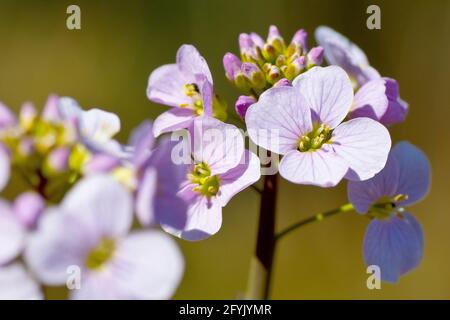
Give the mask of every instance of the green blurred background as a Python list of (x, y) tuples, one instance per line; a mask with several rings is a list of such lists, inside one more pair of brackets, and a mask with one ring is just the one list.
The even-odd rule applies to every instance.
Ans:
[[(225, 97), (232, 106), (238, 93), (225, 79), (222, 64), (223, 54), (228, 51), (238, 53), (237, 39), (240, 32), (255, 31), (265, 36), (270, 24), (276, 24), (288, 41), (298, 28), (306, 28), (311, 36), (317, 25), (326, 24), (345, 34), (364, 49), (373, 65), (384, 75), (399, 80), (402, 97), (410, 103), (410, 112), (406, 122), (391, 129), (393, 141), (409, 140), (424, 150), (431, 160), (433, 171), (432, 190), (426, 200), (409, 209), (422, 221), (426, 239), (424, 258), (421, 265), (395, 285), (383, 284), (381, 290), (367, 290), (366, 275), (361, 251), (362, 240), (368, 220), (353, 213), (345, 214), (299, 230), (281, 241), (276, 256), (272, 297), (276, 299), (335, 299), (450, 298), (450, 227), (448, 158), (450, 151), (448, 120), (450, 116), (450, 1), (376, 1), (381, 8), (382, 29), (371, 31), (366, 28), (366, 9), (373, 1), (326, 1), (322, 0), (262, 1), (225, 0), (159, 1), (13, 1), (0, 0), (0, 100), (17, 110), (22, 102), (30, 100), (42, 107), (49, 93), (73, 96), (85, 107), (100, 107), (120, 114), (123, 128), (119, 138), (124, 142), (131, 129), (145, 119), (153, 119), (167, 108), (149, 103), (145, 93), (149, 73), (161, 64), (173, 63), (177, 48), (184, 43), (194, 44), (208, 61), (214, 77), (216, 91)], [(175, 299), (234, 299), (245, 290), (250, 260), (255, 244), (259, 198), (251, 189), (237, 195), (224, 211), (224, 223), (220, 232), (208, 240), (196, 243), (178, 241), (186, 258), (186, 272)], [(310, 215), (333, 208), (346, 202), (346, 185), (342, 182), (337, 188), (331, 189), (293, 185), (283, 181), (280, 187), (278, 209), (278, 229)], [(71, 4), (79, 4), (82, 15), (82, 31), (66, 30), (66, 7)], [(58, 292), (52, 292), (52, 298), (58, 297)]]

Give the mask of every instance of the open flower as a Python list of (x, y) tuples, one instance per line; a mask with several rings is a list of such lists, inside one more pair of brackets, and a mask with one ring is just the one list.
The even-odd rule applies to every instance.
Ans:
[(21, 263), (16, 263), (9, 265), (0, 267), (0, 300), (39, 300), (43, 299), (43, 294), (40, 289), (39, 285), (32, 277)]
[[(242, 134), (235, 126), (224, 123), (212, 117), (204, 117), (196, 119), (189, 128), (190, 141), (185, 139), (176, 144), (170, 143), (155, 152), (154, 162), (146, 169), (143, 185), (148, 187), (146, 192), (139, 191), (142, 197), (151, 194), (155, 195), (152, 210), (147, 210), (148, 215), (139, 215), (139, 219), (143, 224), (147, 225), (155, 220), (148, 217), (152, 212), (163, 216), (156, 219), (166, 231), (187, 240), (195, 241), (204, 239), (214, 234), (220, 229), (222, 222), (222, 209), (233, 196), (255, 182), (260, 178), (260, 165), (258, 157), (245, 149)], [(174, 155), (178, 154), (177, 150), (187, 150), (179, 159), (174, 159)]]
[[(293, 83), (293, 87), (285, 87), (271, 88), (262, 94), (258, 102), (249, 107), (246, 114), (246, 122), (250, 138), (259, 146), (284, 156), (280, 164), (280, 174), (286, 179), (294, 183), (318, 185), (324, 187), (334, 186), (345, 177), (351, 180), (365, 180), (371, 178), (384, 167), (391, 144), (390, 136), (386, 128), (374, 120), (367, 118), (358, 118), (343, 122), (353, 102), (353, 90), (347, 74), (340, 67), (332, 66), (326, 68), (316, 67), (296, 78)], [(273, 140), (274, 135), (277, 139)]]
[(392, 149), (385, 168), (371, 179), (359, 182), (350, 181), (348, 185), (348, 197), (357, 212), (370, 215), (373, 219), (366, 230), (363, 247), (365, 261), (369, 265), (379, 265), (381, 272), (381, 277), (384, 281), (396, 282), (400, 276), (415, 268), (421, 261), (423, 249), (423, 236), (421, 226), (413, 216), (405, 211), (405, 207), (418, 202), (426, 196), (430, 185), (430, 167), (427, 157), (415, 146), (407, 142), (400, 142)]
[(161, 114), (154, 122), (154, 135), (158, 136), (163, 133), (169, 132), (188, 127), (196, 116), (213, 114), (213, 80), (207, 63), (194, 46), (190, 45), (182, 45), (177, 52), (176, 60), (176, 64), (163, 65), (152, 72), (149, 78), (147, 93), (149, 99), (154, 102), (163, 104), (172, 107), (172, 109)]
[(157, 231), (138, 231), (129, 233), (132, 222), (132, 198), (128, 191), (119, 183), (109, 176), (96, 175), (83, 179), (68, 193), (59, 207), (51, 209), (40, 222), (38, 229), (31, 238), (25, 253), (25, 260), (39, 280), (48, 285), (60, 285), (66, 283), (68, 276), (68, 268), (75, 266), (80, 268), (81, 288), (71, 291), (71, 297), (75, 299), (166, 299), (172, 295), (179, 283), (183, 270), (183, 260), (179, 250), (173, 240), (166, 235)]
[(324, 52), (326, 59), (330, 65), (336, 65), (341, 67), (347, 72), (354, 83), (354, 87), (358, 89), (355, 96), (355, 100), (349, 118), (364, 117), (368, 117), (378, 121), (386, 125), (389, 125), (404, 121), (408, 110), (408, 104), (400, 98), (399, 87), (397, 81), (393, 79), (381, 76), (374, 68), (370, 66), (368, 59), (362, 50), (348, 39), (334, 30), (326, 26), (322, 26), (317, 28), (315, 33), (317, 42), (324, 48)]

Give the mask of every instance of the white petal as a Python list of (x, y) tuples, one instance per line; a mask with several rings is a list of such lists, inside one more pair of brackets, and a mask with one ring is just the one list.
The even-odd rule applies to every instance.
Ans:
[(40, 289), (38, 284), (30, 275), (23, 266), (21, 263), (16, 263), (11, 265), (2, 267), (0, 269), (0, 300), (38, 300), (43, 299), (43, 294)]
[(0, 265), (8, 262), (12, 260), (19, 255), (24, 246), (25, 242), (26, 232), (20, 223), (19, 219), (15, 216), (13, 211), (10, 205), (4, 201), (0, 200)]

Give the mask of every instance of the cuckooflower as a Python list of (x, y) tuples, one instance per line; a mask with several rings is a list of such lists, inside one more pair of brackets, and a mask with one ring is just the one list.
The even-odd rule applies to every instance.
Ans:
[(27, 271), (21, 263), (16, 263), (9, 265), (0, 267), (0, 300), (39, 300), (43, 299), (43, 294), (40, 289), (39, 285)]
[(188, 127), (195, 118), (202, 115), (215, 116), (219, 118), (224, 117), (223, 108), (213, 93), (213, 83), (212, 76), (207, 63), (194, 46), (190, 45), (182, 45), (177, 52), (176, 60), (176, 64), (163, 65), (152, 72), (149, 78), (147, 93), (148, 98), (152, 101), (172, 107), (172, 109), (161, 114), (154, 122), (154, 135), (158, 136), (163, 133), (169, 132)]
[[(222, 222), (222, 209), (233, 196), (253, 183), (260, 178), (260, 164), (257, 156), (245, 149), (242, 134), (235, 126), (224, 123), (212, 117), (202, 117), (195, 120), (189, 128), (189, 141), (185, 139), (177, 143), (168, 143), (164, 146), (160, 146), (160, 151), (155, 150), (155, 157), (152, 164), (146, 170), (143, 183), (146, 187), (139, 191), (142, 196), (154, 195), (154, 202), (151, 210), (147, 210), (147, 214), (138, 216), (142, 224), (147, 225), (156, 221), (168, 232), (184, 239), (194, 241), (204, 239), (214, 234), (220, 229)], [(157, 215), (158, 213), (164, 217), (151, 217), (152, 213)]]
[(348, 196), (356, 211), (362, 214), (367, 214), (373, 219), (368, 226), (364, 237), (363, 250), (365, 262), (369, 265), (379, 265), (381, 272), (381, 278), (388, 282), (397, 282), (400, 276), (415, 268), (421, 262), (423, 249), (423, 235), (421, 226), (411, 214), (405, 211), (405, 207), (418, 202), (426, 196), (430, 185), (430, 166), (427, 158), (423, 152), (413, 145), (407, 142), (400, 142), (392, 149), (385, 167), (382, 171), (369, 180), (357, 182), (351, 180), (348, 185)]
[(344, 70), (336, 66), (330, 66), (325, 68), (316, 67), (296, 78), (293, 82), (293, 87), (285, 87), (271, 88), (262, 94), (258, 102), (249, 107), (246, 116), (246, 122), (250, 138), (258, 145), (273, 152), (284, 155), (279, 167), (280, 173), (284, 178), (294, 183), (315, 185), (325, 187), (336, 186), (344, 177), (351, 180), (365, 180), (371, 178), (384, 167), (391, 144), (389, 133), (383, 125), (369, 118), (358, 118), (343, 122), (353, 102), (353, 92), (350, 80)]
[(33, 272), (40, 281), (48, 285), (62, 285), (68, 280), (68, 268), (79, 267), (80, 287), (70, 292), (73, 299), (167, 299), (173, 294), (180, 281), (183, 272), (184, 262), (179, 250), (174, 241), (164, 234), (154, 230), (129, 232), (132, 224), (132, 197), (124, 187), (110, 176), (95, 175), (79, 181), (65, 197), (61, 205), (52, 209), (41, 219), (37, 230), (31, 237), (25, 253), (25, 259)]
[(355, 88), (358, 89), (355, 96), (355, 101), (349, 116), (350, 118), (363, 117), (368, 117), (378, 121), (386, 125), (389, 125), (404, 121), (408, 110), (408, 104), (400, 98), (399, 88), (396, 80), (385, 77), (381, 77), (377, 70), (371, 67), (365, 54), (360, 48), (345, 37), (329, 27), (322, 26), (317, 28), (315, 34), (317, 42), (323, 47), (326, 60), (331, 65), (337, 65), (343, 68), (347, 72), (354, 83)]

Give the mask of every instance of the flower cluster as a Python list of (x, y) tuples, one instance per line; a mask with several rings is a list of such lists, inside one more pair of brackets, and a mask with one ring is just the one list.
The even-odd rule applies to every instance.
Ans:
[[(418, 148), (407, 142), (399, 142), (391, 151), (391, 138), (387, 126), (404, 120), (409, 106), (400, 98), (398, 84), (394, 79), (383, 77), (371, 66), (362, 50), (328, 26), (316, 29), (316, 40), (320, 46), (309, 49), (307, 33), (301, 28), (287, 46), (275, 25), (271, 26), (266, 42), (255, 33), (239, 35), (241, 59), (228, 52), (223, 59), (226, 77), (243, 93), (234, 104), (250, 139), (248, 145), (241, 129), (225, 122), (227, 104), (215, 92), (212, 75), (207, 63), (193, 45), (182, 45), (176, 54), (176, 63), (161, 66), (150, 74), (147, 90), (148, 100), (171, 107), (153, 122), (145, 121), (134, 130), (126, 145), (113, 139), (121, 128), (118, 115), (97, 108), (84, 111), (73, 98), (50, 96), (41, 113), (28, 103), (23, 106), (18, 117), (0, 103), (0, 191), (22, 176), (27, 188), (12, 202), (0, 200), (0, 297), (41, 299), (44, 294), (38, 285), (53, 286), (67, 285), (73, 299), (166, 299), (172, 296), (180, 281), (184, 268), (183, 258), (173, 238), (167, 234), (190, 241), (204, 240), (221, 229), (223, 209), (234, 196), (259, 180), (261, 176), (261, 162), (249, 144), (282, 156), (278, 169), (281, 176), (292, 183), (332, 188), (344, 179), (348, 180), (348, 198), (355, 210), (371, 219), (363, 244), (365, 263), (379, 265), (383, 280), (393, 282), (418, 265), (422, 257), (423, 237), (420, 225), (404, 208), (422, 199), (429, 190), (430, 168), (427, 158)], [(330, 66), (320, 67), (324, 56)]]

